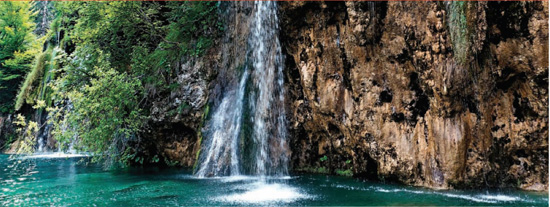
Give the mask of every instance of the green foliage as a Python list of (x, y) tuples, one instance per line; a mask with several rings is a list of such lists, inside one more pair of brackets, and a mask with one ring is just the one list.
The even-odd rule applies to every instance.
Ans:
[(156, 155), (152, 158), (152, 162), (154, 163), (158, 163), (160, 159), (159, 159), (158, 155)]
[(32, 32), (35, 28), (34, 19), (34, 14), (31, 9), (33, 3), (29, 2), (17, 2), (1, 1), (0, 4), (0, 113), (6, 113), (13, 112), (14, 99), (16, 95), (18, 87), (24, 76), (29, 70), (31, 62), (40, 49), (42, 43), (36, 37)]
[(312, 167), (304, 167), (306, 168), (302, 168), (296, 169), (296, 171), (303, 172), (315, 173), (322, 174), (329, 174), (330, 172), (327, 168), (323, 167), (316, 168)]
[(178, 109), (178, 114), (180, 114), (184, 111), (183, 110), (190, 108), (190, 107), (187, 103), (183, 103), (179, 105), (177, 111)]
[(16, 52), (26, 50), (35, 40), (32, 30), (36, 27), (33, 21), (34, 15), (31, 9), (31, 2), (10, 2), (2, 1), (0, 4), (0, 32), (2, 35), (0, 39), (0, 60), (4, 60), (14, 58)]
[(326, 155), (321, 158), (320, 159), (321, 162), (323, 162), (329, 159), (328, 158)]
[[(66, 94), (68, 99), (73, 101), (74, 110), (65, 112), (69, 115), (64, 117), (70, 126), (68, 131), (73, 131), (68, 133), (63, 131), (61, 126), (57, 125), (55, 130), (56, 138), (62, 143), (70, 143), (75, 133), (79, 138), (77, 148), (83, 151), (92, 152), (97, 155), (95, 159), (109, 158), (106, 160), (115, 163), (119, 161), (124, 162), (128, 161), (120, 158), (126, 158), (133, 152), (128, 149), (129, 143), (137, 139), (136, 134), (142, 126), (144, 118), (138, 105), (138, 93), (141, 88), (141, 84), (138, 80), (131, 77), (124, 73), (120, 73), (113, 69), (103, 68), (96, 68), (93, 75), (98, 78), (92, 78), (89, 83), (84, 86), (82, 91), (71, 91)], [(103, 67), (109, 67), (104, 64)]]
[[(26, 104), (34, 105), (39, 115), (44, 107), (50, 113), (53, 129), (52, 134), (57, 141), (61, 150), (67, 149), (72, 142), (77, 150), (90, 152), (96, 155), (94, 161), (105, 160), (107, 166), (136, 163), (142, 164), (146, 162), (156, 163), (162, 160), (158, 155), (143, 157), (136, 152), (143, 138), (139, 136), (147, 120), (152, 97), (167, 93), (180, 87), (179, 83), (173, 81), (181, 64), (189, 58), (202, 55), (212, 44), (212, 39), (222, 28), (218, 19), (216, 2), (120, 2), (108, 1), (106, 2), (53, 2), (54, 17), (45, 36), (38, 41), (30, 32), (19, 45), (24, 45), (17, 49), (1, 49), (0, 53), (13, 55), (0, 58), (2, 66), (19, 67), (22, 72), (15, 76), (3, 69), (0, 73), (0, 78), (20, 78), (30, 70), (17, 96), (16, 106), (18, 110)], [(27, 11), (20, 22), (27, 22), (28, 31), (35, 29), (29, 3), (13, 3)], [(172, 113), (182, 113), (189, 107), (187, 103), (181, 103)], [(36, 49), (35, 53), (30, 53), (22, 58), (16, 58), (20, 51), (35, 51), (28, 48)], [(38, 52), (45, 41), (49, 48), (43, 53)], [(179, 163), (163, 160), (171, 166)], [(5, 24), (2, 20), (6, 16), (0, 16), (0, 25)], [(10, 13), (7, 17), (12, 18), (16, 14)], [(36, 57), (31, 71), (31, 61)], [(10, 41), (9, 46), (16, 45)], [(0, 90), (3, 85), (0, 79)], [(0, 11), (7, 9), (2, 6)], [(56, 103), (53, 108), (52, 100)]]
[(165, 158), (164, 161), (168, 166), (175, 166), (179, 164), (179, 161), (173, 160), (169, 160)]
[(352, 168), (345, 170), (336, 169), (338, 170), (335, 171), (337, 175), (349, 177), (352, 177), (353, 175), (353, 173), (351, 169)]
[(35, 99), (31, 96), (31, 92), (36, 91), (32, 89), (36, 87), (37, 83), (43, 75), (47, 57), (46, 52), (45, 53), (41, 53), (36, 57), (35, 62), (33, 68), (30, 73), (28, 73), (16, 97), (15, 110), (19, 110), (23, 105), (24, 103), (33, 104)]
[[(338, 169), (334, 172), (338, 175), (342, 176), (351, 177), (353, 176), (353, 172), (352, 171), (353, 167), (350, 166), (347, 170), (339, 169)], [(349, 166), (350, 165), (352, 161), (350, 160), (346, 160), (345, 163), (346, 166)]]
[(14, 122), (19, 128), (16, 130), (21, 136), (19, 143), (18, 142), (17, 154), (28, 154), (34, 152), (33, 148), (36, 142), (36, 136), (39, 130), (39, 126), (36, 122), (30, 121), (27, 122), (23, 116), (21, 114), (17, 114), (16, 118)]
[[(217, 15), (214, 15), (218, 6), (219, 2), (169, 2), (168, 7), (172, 10), (170, 13), (168, 19), (173, 22), (169, 25), (169, 31), (166, 38), (169, 43), (176, 43), (180, 48), (182, 52), (190, 55), (197, 56), (203, 53), (212, 43), (211, 37), (218, 30), (224, 30), (221, 22), (217, 20)], [(183, 33), (180, 31), (187, 31)]]
[(0, 149), (4, 150), (6, 149), (10, 149), (12, 145), (16, 140), (16, 138), (17, 138), (15, 134), (7, 134), (5, 138), (5, 140), (4, 145), (0, 147)]
[[(201, 121), (200, 124), (199, 129), (202, 129), (208, 117), (210, 112), (210, 108), (209, 104), (206, 104), (204, 108), (203, 113), (201, 117)], [(198, 161), (200, 157), (201, 148), (199, 148), (196, 153), (195, 157), (195, 161), (193, 167), (193, 171), (195, 172), (197, 168), (198, 164)], [(198, 130), (198, 134), (197, 135), (198, 139), (197, 146), (201, 146), (203, 135), (201, 130)]]
[(86, 47), (97, 48), (110, 56), (111, 65), (119, 71), (128, 71), (131, 64), (132, 56), (128, 56), (134, 51), (134, 45), (139, 45), (149, 49), (155, 48), (160, 42), (165, 34), (164, 23), (161, 18), (159, 2), (77, 2), (74, 6), (72, 12), (78, 15), (74, 29), (70, 32), (74, 43), (80, 47)]

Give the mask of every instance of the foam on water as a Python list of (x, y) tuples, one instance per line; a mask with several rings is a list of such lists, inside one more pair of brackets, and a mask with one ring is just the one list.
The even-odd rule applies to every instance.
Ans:
[(373, 190), (377, 192), (388, 193), (396, 193), (403, 192), (415, 194), (434, 194), (451, 198), (456, 198), (461, 199), (468, 200), (480, 203), (498, 203), (507, 202), (526, 201), (519, 197), (499, 194), (493, 195), (488, 194), (476, 195), (465, 195), (445, 192), (429, 191), (417, 190), (413, 190), (401, 188), (389, 189), (378, 187), (371, 187), (367, 188), (350, 186), (344, 185), (334, 184), (330, 187), (341, 188), (351, 190), (371, 191)]
[(252, 181), (271, 180), (288, 180), (293, 178), (290, 176), (248, 176), (240, 175), (238, 176), (234, 176), (222, 177), (218, 177), (220, 178), (222, 182), (231, 182), (248, 181)]
[(22, 159), (33, 159), (44, 158), (48, 159), (59, 158), (68, 158), (87, 157), (91, 155), (85, 154), (69, 153), (59, 152), (55, 152), (53, 153), (43, 153), (30, 155), (22, 157)]
[(235, 203), (257, 204), (268, 203), (287, 203), (294, 202), (301, 199), (310, 199), (313, 197), (300, 191), (298, 188), (290, 186), (286, 184), (276, 183), (271, 183), (257, 182), (245, 187), (243, 185), (243, 189), (251, 189), (240, 193), (236, 193), (228, 195), (215, 198), (215, 200), (224, 202)]
[[(423, 191), (419, 190), (397, 189), (392, 189), (376, 188), (374, 189), (378, 192), (391, 193), (404, 192), (418, 194), (434, 194), (451, 198), (457, 198), (482, 203), (496, 203), (500, 201), (514, 201), (515, 201), (520, 198), (512, 199), (508, 196), (498, 195), (500, 196), (482, 195), (473, 196), (471, 195), (464, 195), (451, 193), (439, 192)], [(506, 197), (510, 198), (508, 200), (504, 197)]]
[(478, 197), (489, 200), (506, 201), (510, 202), (511, 201), (516, 201), (521, 200), (521, 198), (512, 196), (502, 195), (482, 195)]
[(496, 203), (498, 202), (494, 200), (490, 200), (477, 197), (473, 196), (465, 195), (454, 194), (448, 193), (434, 193), (440, 195), (452, 198), (458, 198), (472, 201), (476, 202), (485, 203)]
[(186, 179), (207, 180), (217, 180), (221, 182), (227, 183), (236, 182), (247, 181), (278, 180), (290, 180), (295, 178), (297, 177), (289, 176), (252, 176), (244, 175), (224, 176), (202, 177), (200, 177), (192, 175), (183, 175), (179, 177)]

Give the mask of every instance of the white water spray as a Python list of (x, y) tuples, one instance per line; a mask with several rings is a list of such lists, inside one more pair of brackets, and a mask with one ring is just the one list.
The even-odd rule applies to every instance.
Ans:
[(237, 86), (227, 90), (221, 102), (212, 115), (205, 135), (196, 175), (202, 177), (249, 174), (262, 176), (269, 175), (288, 175), (287, 165), (288, 161), (288, 148), (286, 140), (287, 133), (286, 128), (286, 120), (284, 108), (283, 67), (283, 61), (280, 44), (278, 37), (278, 22), (276, 2), (263, 2), (255, 2), (252, 16), (253, 20), (250, 26), (250, 35), (248, 39), (248, 61), (244, 68)]

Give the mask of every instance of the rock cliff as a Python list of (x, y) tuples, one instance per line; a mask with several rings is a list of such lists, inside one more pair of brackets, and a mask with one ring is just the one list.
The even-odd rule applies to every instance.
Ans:
[[(512, 187), (531, 190), (548, 190), (548, 2), (279, 2), (280, 38), (285, 59), (285, 96), (291, 155), (290, 167), (293, 172), (301, 171), (336, 174), (436, 188)], [(179, 86), (169, 92), (157, 92), (154, 87), (149, 87), (150, 119), (140, 135), (145, 138), (142, 143), (135, 143), (136, 149), (144, 157), (158, 156), (167, 163), (190, 167), (194, 165), (201, 146), (202, 132), (210, 127), (204, 123), (211, 116), (210, 109), (217, 108), (227, 88), (233, 88), (238, 82), (238, 74), (247, 64), (248, 33), (253, 2), (223, 2), (219, 10), (226, 29), (214, 39), (213, 46), (201, 57), (184, 57), (172, 68), (170, 84)], [(0, 140), (7, 140), (7, 130), (13, 130), (9, 116), (0, 116)]]
[(235, 2), (221, 4), (220, 9), (221, 20), (224, 21), (225, 28), (223, 34), (218, 35), (214, 40), (213, 46), (203, 55), (198, 57), (185, 57), (181, 59), (181, 64), (175, 67), (175, 76), (172, 81), (180, 87), (169, 94), (156, 94), (152, 93), (155, 100), (151, 108), (152, 116), (145, 134), (150, 141), (142, 146), (142, 150), (148, 157), (158, 154), (169, 163), (190, 167), (194, 165), (201, 147), (202, 133), (205, 129), (205, 120), (209, 117), (211, 108), (216, 108), (222, 99), (224, 88), (238, 83), (238, 71), (242, 69), (246, 61), (246, 51), (250, 19), (253, 2)]
[(281, 22), (281, 39), (286, 59), (287, 111), (291, 130), (292, 168), (296, 171), (310, 171), (350, 175), (436, 188), (501, 187), (516, 187), (533, 190), (548, 190), (548, 2), (330, 2), (286, 2), (280, 4)]

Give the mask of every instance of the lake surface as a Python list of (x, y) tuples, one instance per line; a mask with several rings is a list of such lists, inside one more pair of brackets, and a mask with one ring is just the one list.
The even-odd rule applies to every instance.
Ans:
[(189, 171), (178, 169), (135, 168), (123, 170), (105, 171), (98, 165), (87, 165), (79, 158), (55, 158), (55, 156), (38, 156), (28, 159), (11, 159), (6, 155), (0, 155), (0, 206), (121, 206), (168, 206), (225, 205), (243, 206), (274, 205), (297, 206), (306, 205), (325, 206), (330, 205), (379, 206), (396, 205), (403, 206), (407, 205), (514, 206), (548, 206), (548, 193), (540, 193), (510, 190), (442, 191), (373, 182), (367, 182), (345, 177), (318, 175), (296, 175), (279, 178), (234, 177), (199, 179), (191, 175)]

